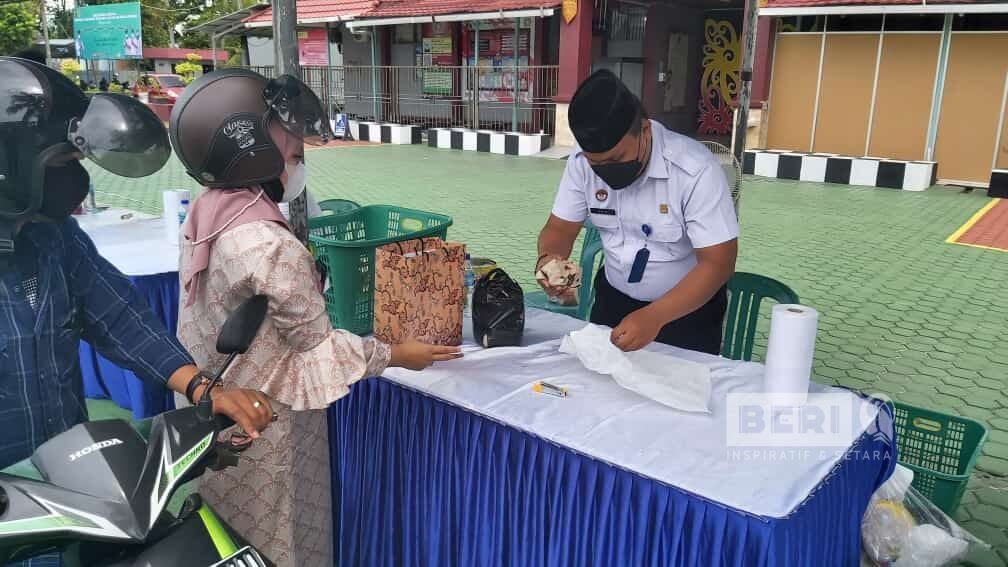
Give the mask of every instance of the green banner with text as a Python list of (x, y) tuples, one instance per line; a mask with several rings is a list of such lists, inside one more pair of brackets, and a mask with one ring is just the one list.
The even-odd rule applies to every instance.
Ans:
[(133, 2), (78, 7), (74, 19), (74, 36), (78, 57), (85, 59), (141, 59), (143, 50), (140, 3)]

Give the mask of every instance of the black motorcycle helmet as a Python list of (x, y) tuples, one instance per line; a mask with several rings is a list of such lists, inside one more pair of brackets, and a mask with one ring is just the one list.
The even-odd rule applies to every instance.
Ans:
[(325, 145), (333, 136), (328, 117), (315, 93), (299, 80), (289, 75), (268, 79), (252, 71), (237, 68), (212, 72), (204, 75), (189, 85), (176, 102), (170, 117), (169, 130), (171, 143), (188, 174), (203, 186), (211, 188), (231, 188), (261, 185), (279, 178), (285, 167), (284, 157), (272, 139), (268, 128), (275, 121), (289, 133), (310, 145)]
[(524, 296), (521, 287), (501, 269), (495, 269), (476, 282), (472, 300), (472, 317), (474, 340), (486, 348), (505, 346), (521, 346), (525, 320)]
[(38, 62), (14, 57), (0, 57), (0, 196), (0, 254), (9, 254), (13, 249), (13, 237), (18, 223), (32, 218), (42, 210), (44, 201), (53, 201), (79, 204), (87, 194), (87, 174), (79, 164), (72, 160), (82, 184), (46, 183), (47, 175), (57, 176), (47, 169), (55, 158), (80, 153), (104, 169), (121, 176), (142, 177), (154, 173), (165, 164), (170, 154), (167, 133), (162, 123), (150, 109), (130, 97), (105, 93), (88, 98), (75, 84), (58, 72)]

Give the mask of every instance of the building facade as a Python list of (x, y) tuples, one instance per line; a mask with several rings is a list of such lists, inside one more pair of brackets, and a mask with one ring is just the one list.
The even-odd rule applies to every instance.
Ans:
[[(743, 0), (685, 0), (642, 3), (634, 0), (497, 0), (474, 2), (462, 0), (376, 0), (301, 0), (297, 3), (301, 60), (306, 79), (346, 114), (362, 120), (411, 124), (423, 127), (459, 127), (481, 130), (548, 134), (559, 145), (571, 146), (574, 142), (567, 126), (566, 107), (578, 84), (595, 69), (608, 68), (618, 75), (642, 101), (649, 116), (684, 134), (727, 142), (731, 136), (734, 101), (738, 92)], [(273, 13), (268, 9), (249, 15), (240, 33), (247, 36), (252, 67), (268, 74), (273, 61), (268, 35)]]
[(866, 2), (856, 3), (825, 0), (767, 0), (760, 12), (760, 36), (753, 105), (764, 110), (759, 148), (913, 162), (935, 162), (937, 183), (977, 187), (988, 186), (994, 170), (1008, 169), (1008, 122), (1005, 117), (1008, 100), (1008, 4), (1001, 2)]

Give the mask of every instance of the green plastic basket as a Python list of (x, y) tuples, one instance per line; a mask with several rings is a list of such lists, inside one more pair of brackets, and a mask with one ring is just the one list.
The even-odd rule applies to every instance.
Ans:
[(315, 258), (321, 262), (325, 268), (329, 286), (324, 294), (328, 314), (333, 327), (346, 330), (361, 335), (373, 332), (373, 316), (374, 266), (376, 248), (389, 243), (427, 237), (445, 238), (453, 220), (448, 216), (385, 205), (373, 205), (359, 208), (343, 214), (318, 217), (309, 221), (309, 238)]
[(899, 403), (894, 403), (894, 416), (899, 462), (914, 471), (913, 486), (949, 516), (953, 516), (961, 500), (987, 434), (987, 429), (977, 421)]

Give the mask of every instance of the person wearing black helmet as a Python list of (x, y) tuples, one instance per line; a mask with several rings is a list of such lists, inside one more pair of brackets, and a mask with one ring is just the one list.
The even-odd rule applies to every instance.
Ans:
[(269, 80), (249, 70), (229, 69), (203, 75), (189, 86), (174, 104), (169, 127), (171, 143), (190, 176), (209, 189), (190, 205), (183, 231), (179, 338), (203, 365), (220, 361), (213, 340), (230, 311), (253, 293), (268, 296), (268, 313), (252, 349), (232, 366), (225, 380), (230, 384), (262, 390), (270, 397), (280, 417), (260, 441), (247, 450), (239, 467), (206, 474), (200, 481), (200, 492), (218, 514), (280, 567), (333, 564), (329, 453), (326, 407), (348, 393), (351, 383), (381, 373), (389, 364), (416, 370), (460, 356), (458, 348), (433, 346), (413, 341), (395, 346), (332, 329), (312, 255), (290, 230), (277, 205), (298, 197), (305, 189), (304, 143), (323, 144), (332, 136), (329, 120), (314, 92), (291, 75)]
[[(0, 57), (0, 213), (0, 469), (28, 457), (46, 440), (87, 419), (78, 355), (79, 340), (87, 340), (104, 356), (145, 379), (184, 393), (191, 382), (200, 394), (207, 385), (188, 353), (167, 331), (129, 281), (101, 255), (70, 214), (86, 198), (90, 176), (79, 160), (84, 158), (120, 176), (141, 177), (159, 170), (171, 154), (164, 126), (148, 108), (127, 97), (105, 93), (88, 99), (73, 82), (42, 64), (23, 58)], [(246, 390), (227, 392), (213, 388), (214, 410), (232, 418), (255, 437), (271, 422), (272, 410), (262, 393)]]

